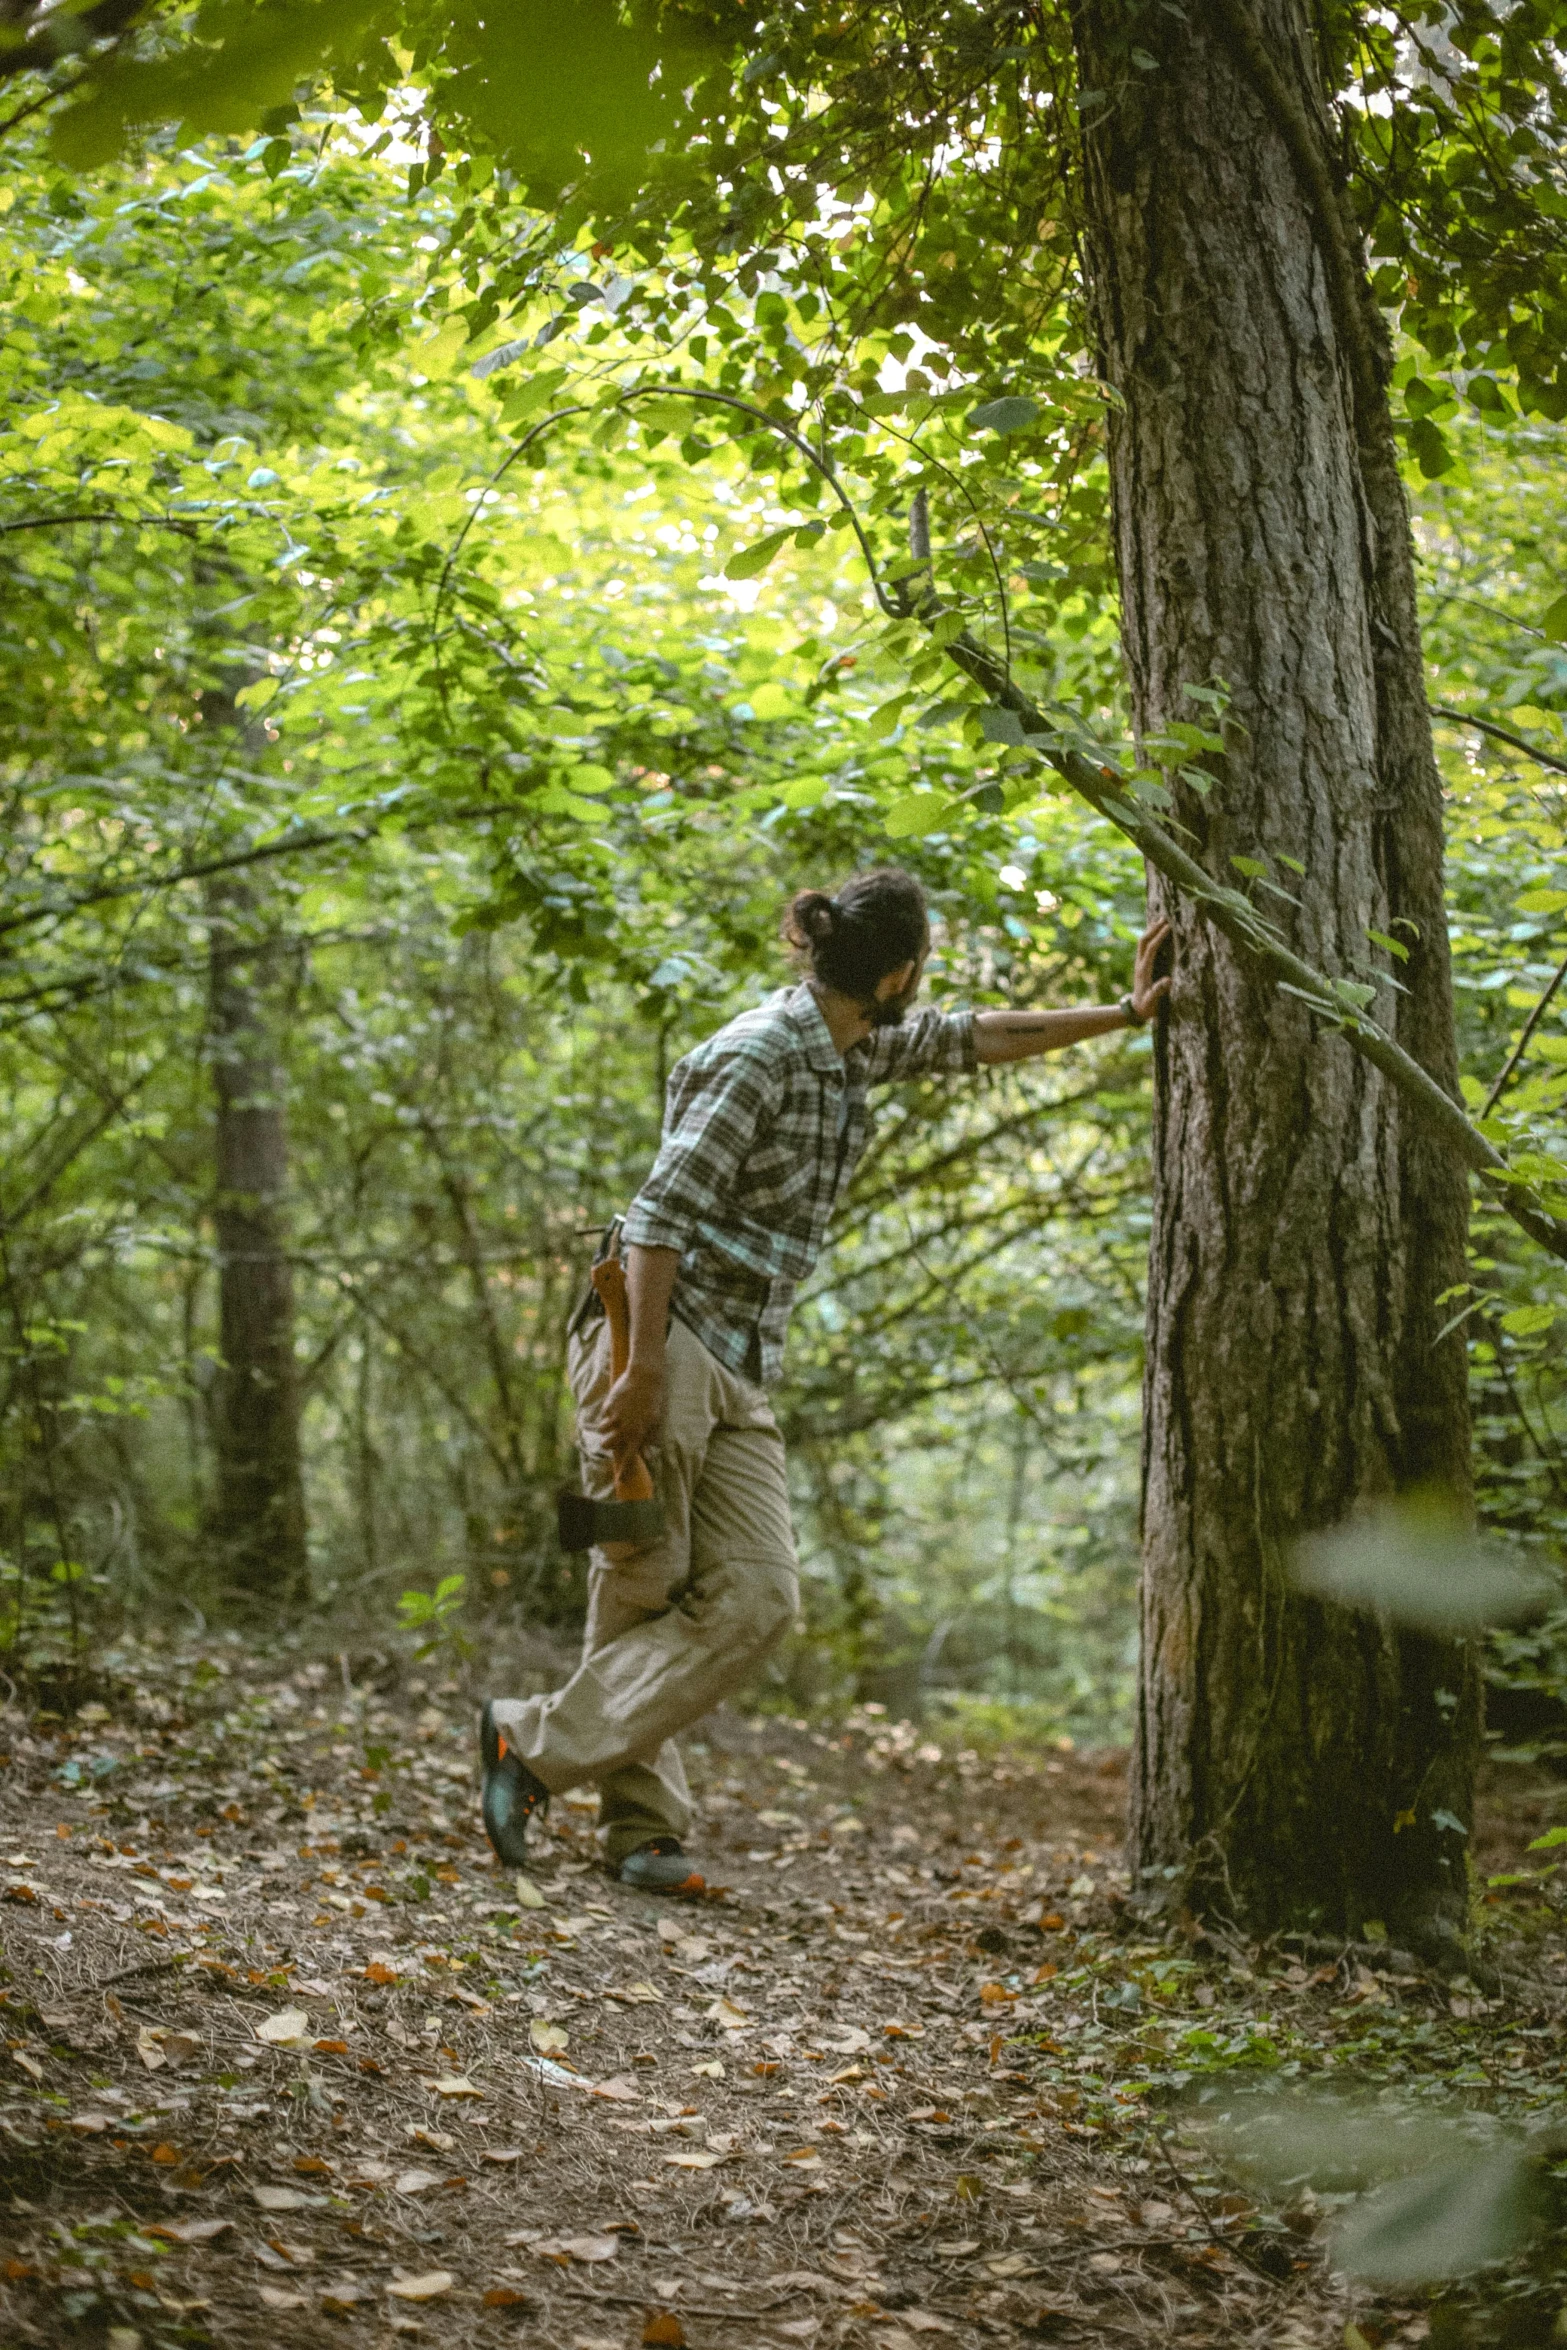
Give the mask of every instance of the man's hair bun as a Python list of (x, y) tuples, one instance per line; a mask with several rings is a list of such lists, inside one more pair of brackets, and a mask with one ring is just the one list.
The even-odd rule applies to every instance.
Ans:
[(826, 943), (832, 936), (838, 919), (838, 908), (833, 899), (823, 891), (807, 889), (798, 893), (791, 903), (786, 920), (786, 935), (798, 946), (814, 946)]
[(913, 876), (897, 868), (881, 868), (852, 875), (834, 898), (819, 890), (803, 890), (790, 902), (782, 932), (817, 980), (855, 1000), (869, 1001), (883, 976), (924, 955), (930, 942), (925, 893)]

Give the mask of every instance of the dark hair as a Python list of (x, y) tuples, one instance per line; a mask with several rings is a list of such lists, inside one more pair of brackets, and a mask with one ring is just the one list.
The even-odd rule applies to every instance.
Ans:
[(904, 964), (922, 958), (930, 942), (926, 893), (912, 875), (898, 868), (881, 868), (856, 874), (832, 897), (819, 890), (805, 890), (795, 896), (784, 919), (784, 936), (807, 960), (811, 974), (826, 986), (854, 1000), (868, 1003), (881, 979)]

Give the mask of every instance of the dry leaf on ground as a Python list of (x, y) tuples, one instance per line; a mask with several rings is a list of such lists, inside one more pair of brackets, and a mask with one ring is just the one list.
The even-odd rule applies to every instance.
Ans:
[(533, 2018), (529, 2028), (529, 2036), (532, 2046), (542, 2054), (552, 2054), (564, 2051), (569, 2045), (569, 2034), (563, 2027), (540, 2018)]
[(145, 2228), (146, 2233), (184, 2245), (208, 2243), (231, 2229), (235, 2223), (225, 2218), (197, 2218), (193, 2219), (150, 2223)]
[(297, 2046), (311, 2038), (308, 2015), (302, 2009), (290, 2008), (279, 2012), (263, 2020), (254, 2027), (254, 2036), (258, 2041), (281, 2047)]
[(391, 2294), (398, 2299), (416, 2302), (422, 2302), (436, 2299), (451, 2290), (456, 2280), (452, 2272), (437, 2270), (416, 2276), (397, 2279), (389, 2288)]

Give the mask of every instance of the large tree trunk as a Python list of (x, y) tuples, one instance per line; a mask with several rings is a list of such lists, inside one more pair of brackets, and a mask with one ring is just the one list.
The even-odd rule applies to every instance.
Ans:
[[(1429, 1945), (1451, 1938), (1464, 1912), (1464, 1841), (1478, 1733), (1477, 1673), (1467, 1652), (1305, 1600), (1288, 1581), (1289, 1544), (1376, 1499), (1423, 1484), (1466, 1498), (1469, 1436), (1463, 1342), (1437, 1338), (1439, 1293), (1464, 1277), (1467, 1181), (1377, 1075), (1196, 917), (1176, 910), (1177, 982), (1158, 1046), (1145, 1426), (1143, 1660), (1131, 1836), (1145, 1886), (1167, 1885), (1252, 1927), (1355, 1931), (1373, 1917)], [(1139, 733), (1204, 715), (1183, 690), (1222, 681), (1232, 695), (1229, 746), (1207, 798), (1182, 789), (1176, 811), (1216, 879), (1237, 886), (1233, 857), (1262, 858), (1299, 908), (1267, 893), (1261, 906), (1313, 963), (1345, 975), (1390, 967), (1371, 930), (1409, 947), (1377, 1009), (1441, 1083), (1456, 1089), (1438, 782), (1426, 718), (1407, 519), (1358, 259), (1333, 278), (1331, 221), (1302, 164), (1303, 139), (1323, 139), (1307, 18), (1299, 0), (1263, 0), (1260, 68), (1209, 1), (1187, 13), (1079, 0), (1080, 78), (1109, 101), (1084, 108), (1089, 271), (1104, 374), (1125, 404), (1111, 412), (1110, 451), (1124, 638)]]
[(292, 1276), (285, 1245), (285, 1202), (288, 1170), (283, 1071), (270, 1033), (251, 930), (250, 892), (233, 880), (215, 887), (210, 900), (210, 1048), (216, 1099), (216, 1230), (219, 1271), (221, 1371), (216, 1391), (217, 1490), (211, 1530), (227, 1584), (249, 1598), (285, 1603), (304, 1595), (308, 1573), (299, 1429), (300, 1397), (295, 1355)]

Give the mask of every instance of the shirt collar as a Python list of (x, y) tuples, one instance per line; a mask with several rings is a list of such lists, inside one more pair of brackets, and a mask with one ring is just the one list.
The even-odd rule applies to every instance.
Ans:
[(804, 1037), (808, 1064), (815, 1072), (844, 1075), (844, 1060), (834, 1043), (819, 1004), (809, 986), (802, 982), (789, 992), (787, 1010)]

